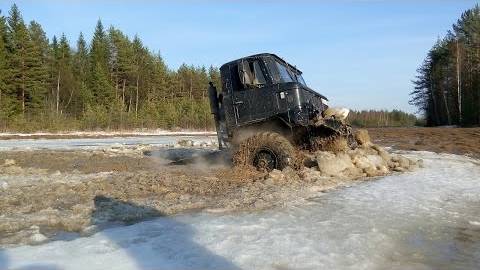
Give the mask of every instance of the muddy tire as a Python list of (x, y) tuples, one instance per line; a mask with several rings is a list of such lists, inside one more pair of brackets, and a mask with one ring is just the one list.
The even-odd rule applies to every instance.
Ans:
[(233, 154), (233, 162), (234, 166), (252, 166), (262, 171), (270, 171), (274, 169), (282, 170), (288, 166), (293, 166), (297, 163), (296, 150), (288, 140), (278, 133), (270, 132), (261, 132), (245, 140), (238, 146)]

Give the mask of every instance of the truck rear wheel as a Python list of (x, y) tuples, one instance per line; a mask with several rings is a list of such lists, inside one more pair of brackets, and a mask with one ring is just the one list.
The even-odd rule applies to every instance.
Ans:
[(296, 150), (288, 140), (278, 133), (270, 132), (262, 132), (248, 138), (241, 143), (233, 155), (233, 162), (235, 166), (252, 166), (263, 171), (270, 171), (274, 169), (281, 170), (290, 165), (295, 165), (296, 161)]

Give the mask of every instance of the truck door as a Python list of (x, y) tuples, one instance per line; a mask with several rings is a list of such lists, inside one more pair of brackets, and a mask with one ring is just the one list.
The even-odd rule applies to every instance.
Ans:
[(238, 124), (242, 124), (259, 120), (264, 119), (271, 115), (274, 111), (275, 99), (272, 95), (273, 90), (268, 87), (265, 77), (264, 68), (262, 63), (259, 59), (243, 60), (238, 66), (238, 72), (240, 81), (240, 85), (234, 93), (233, 98), (233, 103), (235, 110)]

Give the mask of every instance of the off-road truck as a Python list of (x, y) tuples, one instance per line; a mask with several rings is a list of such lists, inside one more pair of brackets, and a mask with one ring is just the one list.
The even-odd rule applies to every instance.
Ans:
[(289, 165), (296, 166), (301, 165), (299, 159), (299, 150), (313, 151), (322, 149), (341, 138), (346, 142), (352, 142), (351, 129), (344, 121), (349, 112), (345, 109), (332, 109), (327, 106), (327, 98), (308, 87), (302, 77), (301, 71), (274, 54), (265, 53), (250, 56), (229, 62), (221, 66), (221, 92), (217, 91), (216, 86), (211, 82), (208, 90), (212, 114), (215, 120), (218, 139), (220, 149), (227, 149), (231, 151), (234, 165), (250, 165), (262, 170), (282, 169)]

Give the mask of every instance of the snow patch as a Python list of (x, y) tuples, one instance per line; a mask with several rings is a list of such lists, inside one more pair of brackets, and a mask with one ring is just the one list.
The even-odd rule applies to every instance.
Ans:
[(52, 150), (80, 150), (78, 149), (92, 150), (103, 149), (115, 151), (115, 149), (122, 149), (143, 146), (163, 147), (170, 146), (172, 147), (176, 145), (178, 141), (183, 140), (183, 139), (192, 141), (194, 145), (212, 145), (216, 144), (216, 137), (210, 136), (176, 136), (178, 135), (158, 136), (117, 137), (99, 138), (85, 138), (63, 139), (32, 139), (10, 140), (0, 140), (0, 151), (21, 150), (41, 150), (45, 149)]
[(15, 136), (29, 138), (27, 137), (50, 136), (62, 136), (95, 137), (114, 136), (118, 136), (122, 137), (127, 136), (183, 136), (187, 135), (196, 136), (201, 135), (208, 136), (212, 136), (217, 134), (211, 131), (193, 131), (189, 130), (171, 131), (159, 129), (155, 130), (144, 130), (122, 131), (84, 131), (62, 132), (44, 132), (22, 133), (14, 133), (8, 132), (0, 133), (0, 137), (10, 137)]

